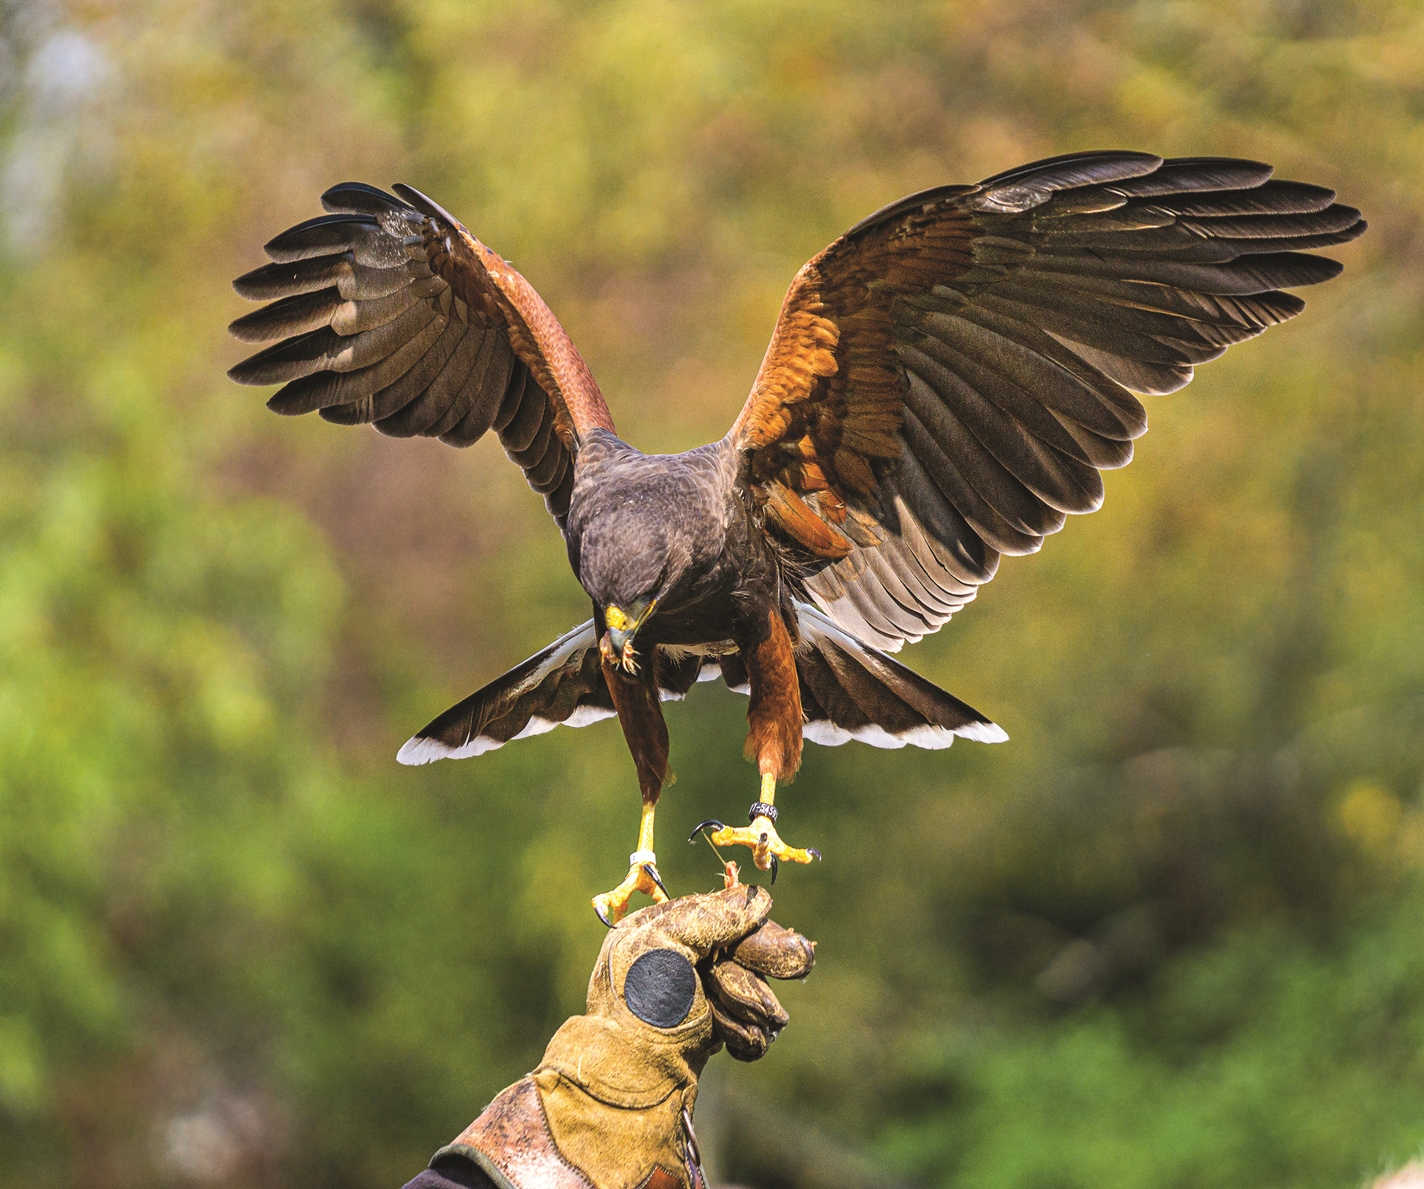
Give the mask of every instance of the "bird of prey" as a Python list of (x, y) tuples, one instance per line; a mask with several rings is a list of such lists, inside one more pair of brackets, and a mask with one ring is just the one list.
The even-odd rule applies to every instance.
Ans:
[(399, 751), (404, 764), (477, 755), (519, 738), (617, 716), (634, 760), (644, 808), (627, 878), (593, 902), (606, 925), (622, 917), (634, 892), (665, 900), (653, 845), (654, 809), (668, 775), (669, 741), (659, 703), (715, 678), (750, 697), (746, 750), (762, 780), (745, 829), (704, 822), (713, 843), (748, 845), (760, 870), (819, 857), (779, 838), (774, 792), (798, 770), (803, 741), (945, 748), (958, 736), (989, 743), (1007, 738), (995, 723), (887, 655), (937, 630), (994, 575), (1001, 556), (1032, 553), (1073, 514), (1093, 512), (1104, 498), (1100, 471), (1125, 465), (1148, 422), (1137, 396), (1181, 389), (1197, 365), (1301, 312), (1304, 302), (1284, 290), (1329, 280), (1342, 266), (1305, 250), (1348, 242), (1366, 229), (1359, 213), (1319, 186), (1272, 179), (1272, 167), (1253, 161), (1105, 150), (1040, 160), (970, 185), (943, 185), (908, 196), (863, 219), (804, 266), (792, 281), (751, 393), (724, 439), (677, 455), (646, 455), (620, 438), (598, 385), (562, 327), (525, 278), (435, 202), (403, 184), (392, 194), (360, 183), (339, 184), (321, 196), (327, 214), (296, 225), (265, 245), (271, 262), (234, 282), (241, 297), (270, 303), (230, 327), (243, 342), (277, 342), (230, 369), (240, 384), (280, 385), (270, 409), (468, 447), (492, 428), (564, 533), (570, 565), (592, 602), (593, 617), (433, 720)]

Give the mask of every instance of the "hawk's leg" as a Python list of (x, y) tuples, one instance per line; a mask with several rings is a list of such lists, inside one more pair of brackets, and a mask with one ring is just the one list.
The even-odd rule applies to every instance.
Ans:
[(603, 923), (610, 927), (615, 924), (626, 914), (629, 901), (635, 892), (645, 893), (658, 903), (667, 901), (669, 896), (657, 870), (653, 842), (654, 804), (645, 804), (640, 825), (638, 847), (629, 857), (630, 866), (627, 876), (616, 888), (594, 897), (592, 901), (595, 912)]
[(748, 828), (731, 828), (718, 821), (703, 822), (693, 833), (706, 832), (714, 845), (745, 845), (752, 849), (753, 862), (758, 869), (772, 871), (774, 880), (779, 861), (806, 863), (821, 857), (818, 850), (790, 847), (781, 840), (776, 829), (775, 789), (779, 780), (791, 780), (801, 761), (803, 715), (793, 646), (783, 618), (774, 608), (769, 615), (769, 630), (761, 641), (741, 647), (750, 688), (749, 729), (746, 745), (747, 757), (756, 759), (761, 775), (760, 797), (750, 808)]
[(773, 802), (776, 780), (769, 772), (762, 776), (761, 799), (752, 805), (749, 814), (750, 826), (743, 828), (730, 827), (717, 820), (704, 821), (693, 832), (690, 840), (695, 840), (699, 833), (705, 833), (714, 845), (745, 845), (751, 848), (753, 862), (760, 870), (771, 870), (774, 883), (780, 861), (807, 863), (822, 856), (817, 848), (797, 848), (789, 846), (780, 839), (775, 827), (777, 812)]
[(658, 873), (654, 848), (654, 814), (662, 787), (668, 780), (669, 740), (656, 689), (651, 680), (653, 667), (651, 661), (643, 666), (642, 674), (628, 674), (611, 664), (606, 655), (603, 664), (604, 675), (638, 773), (643, 805), (636, 849), (629, 857), (629, 870), (623, 881), (614, 889), (593, 897), (592, 904), (600, 920), (610, 927), (623, 918), (634, 892), (642, 892), (658, 903), (668, 900), (669, 896)]

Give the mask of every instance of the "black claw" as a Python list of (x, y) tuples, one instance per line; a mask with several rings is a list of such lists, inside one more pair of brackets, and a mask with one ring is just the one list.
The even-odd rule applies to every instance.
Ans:
[(653, 881), (661, 891), (671, 899), (670, 894), (653, 864), (643, 864), (642, 869)]
[(773, 854), (770, 858), (770, 870), (771, 874), (770, 885), (774, 886), (777, 878), (779, 867), (779, 861)]
[(605, 927), (610, 929), (614, 927), (613, 922), (608, 919), (601, 906), (594, 904), (594, 910), (596, 915), (601, 922)]
[(807, 848), (808, 853), (814, 857), (818, 861), (822, 860), (822, 855), (818, 848), (811, 847), (813, 848)]
[(688, 839), (689, 843), (695, 842), (696, 838), (701, 834), (713, 832), (725, 828), (725, 824), (719, 820), (715, 819), (709, 819), (704, 821), (694, 828)]

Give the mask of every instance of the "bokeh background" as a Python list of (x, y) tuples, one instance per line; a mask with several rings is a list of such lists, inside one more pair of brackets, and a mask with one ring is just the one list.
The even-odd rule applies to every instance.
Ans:
[[(402, 770), (393, 755), (414, 727), (588, 615), (552, 522), (491, 438), (467, 452), (273, 416), (223, 374), (243, 353), (223, 328), (245, 309), (228, 284), (332, 182), (408, 180), (443, 202), (541, 289), (598, 375), (624, 435), (645, 449), (678, 450), (721, 436), (744, 399), (794, 269), (849, 224), (904, 192), (1095, 146), (1257, 157), (1365, 208), (1373, 228), (1303, 317), (1210, 365), (1185, 392), (1148, 401), (1153, 427), (1131, 468), (1108, 476), (1106, 505), (1002, 573), (956, 621), (905, 659), (1006, 726), (1012, 742), (932, 753), (812, 748), (784, 798), (786, 836), (822, 847), (827, 861), (778, 882), (777, 918), (819, 938), (818, 970), (782, 994), (794, 1022), (758, 1066), (713, 1061), (698, 1116), (713, 1177), (763, 1189), (902, 1185), (1016, 1189), (1358, 1186), (1424, 1146), (1424, 685), (1424, 14), (1412, 0), (953, 0), (607, 0), (599, 3), (445, 0), (3, 0), (0, 4), (0, 1186), (398, 1187), (537, 1056), (582, 992), (602, 935), (587, 898), (622, 875), (637, 813), (633, 771), (615, 724), (560, 731), (473, 761)], [(700, 818), (738, 819), (756, 786), (741, 751), (745, 702), (715, 685), (668, 709), (678, 781), (660, 812), (661, 869), (676, 892), (715, 886), (714, 856), (681, 840)]]

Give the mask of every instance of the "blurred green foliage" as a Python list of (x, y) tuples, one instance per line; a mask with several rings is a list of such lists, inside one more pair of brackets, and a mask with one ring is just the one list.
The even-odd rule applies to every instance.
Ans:
[[(723, 434), (753, 376), (784, 288), (800, 263), (867, 211), (920, 186), (980, 177), (1037, 156), (1094, 146), (1257, 156), (1366, 208), (1373, 228), (1302, 318), (1208, 367), (1185, 393), (1149, 402), (1154, 428), (1096, 516), (1072, 524), (1035, 559), (1010, 559), (976, 604), (906, 659), (1007, 726), (1010, 745), (916, 754), (814, 749), (785, 801), (787, 838), (821, 845), (828, 859), (777, 884), (778, 917), (821, 941), (815, 977), (783, 994), (794, 1024), (759, 1066), (713, 1062), (699, 1116), (715, 1175), (762, 1188), (898, 1184), (1024, 1189), (1352, 1185), (1419, 1152), (1424, 1135), (1424, 351), (1419, 285), (1424, 181), (1424, 15), (1393, 0), (809, 2), (353, 0), (349, 3), (6, 2), (0, 15), (0, 1186), (396, 1186), (537, 1057), (551, 1028), (578, 1006), (600, 934), (587, 897), (619, 876), (637, 819), (632, 770), (615, 726), (557, 732), (475, 761), (398, 770), (394, 749), (429, 716), (587, 615), (554, 528), (492, 440), (467, 453), (272, 417), (221, 374), (242, 353), (222, 329), (242, 309), (227, 284), (336, 180), (411, 181), (451, 208), (540, 287), (599, 376), (624, 436), (647, 449), (681, 449)], [(740, 756), (744, 702), (702, 686), (669, 713), (679, 782), (663, 800), (660, 859), (675, 891), (713, 886), (713, 856), (680, 841), (700, 818), (740, 814), (756, 783)]]

